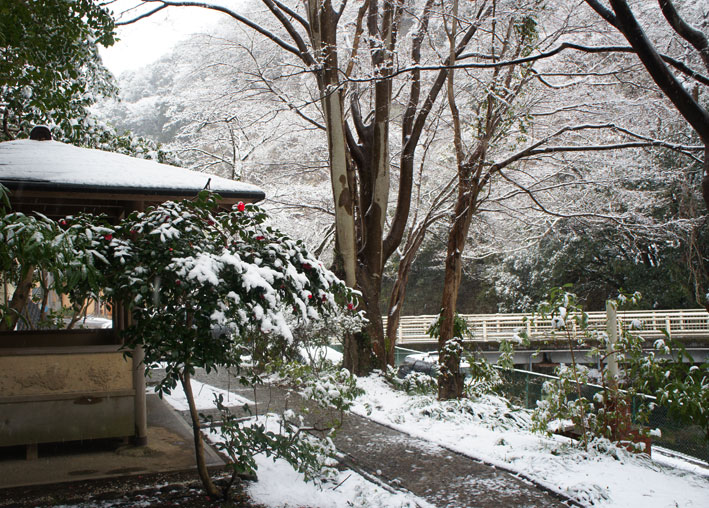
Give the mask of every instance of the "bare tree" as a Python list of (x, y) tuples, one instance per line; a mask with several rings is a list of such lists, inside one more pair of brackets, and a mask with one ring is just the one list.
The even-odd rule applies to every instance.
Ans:
[[(444, 286), (442, 298), (439, 337), (439, 360), (441, 367), (439, 378), (439, 398), (446, 399), (461, 396), (462, 386), (459, 359), (454, 348), (448, 347), (454, 337), (455, 314), (462, 273), (463, 257), (473, 216), (480, 212), (482, 204), (489, 199), (494, 186), (509, 184), (525, 194), (541, 211), (550, 215), (558, 214), (541, 200), (542, 188), (525, 185), (525, 178), (512, 178), (507, 170), (526, 160), (552, 154), (604, 151), (653, 146), (668, 147), (691, 155), (699, 147), (678, 145), (645, 136), (611, 123), (573, 123), (577, 118), (572, 109), (558, 108), (552, 115), (557, 123), (556, 127), (521, 149), (506, 141), (518, 134), (509, 128), (511, 123), (534, 113), (518, 102), (524, 93), (528, 94), (535, 80), (543, 81), (540, 71), (531, 66), (537, 59), (525, 60), (526, 56), (538, 49), (542, 43), (538, 39), (538, 11), (521, 8), (493, 15), (496, 22), (489, 30), (492, 34), (486, 55), (492, 62), (487, 65), (488, 75), (477, 74), (471, 78), (482, 84), (483, 93), (467, 100), (468, 107), (477, 112), (470, 138), (463, 136), (463, 112), (458, 107), (460, 88), (456, 83), (459, 69), (471, 68), (457, 65), (454, 60), (447, 78), (447, 95), (453, 134), (453, 142), (457, 171), (457, 196), (447, 237)], [(454, 38), (460, 18), (457, 2), (452, 2), (446, 27), (449, 39)], [(579, 137), (569, 144), (556, 144), (582, 133), (596, 133), (596, 137)], [(619, 139), (612, 143), (602, 142), (609, 133), (614, 133)], [(554, 43), (557, 36), (552, 34), (543, 44)], [(502, 2), (493, 2), (494, 9), (504, 6)], [(579, 75), (592, 76), (593, 72), (581, 71)]]
[[(673, 73), (660, 55), (656, 45), (650, 39), (641, 26), (636, 16), (625, 0), (609, 0), (610, 9), (598, 0), (585, 0), (587, 4), (607, 22), (618, 30), (628, 41), (656, 84), (685, 120), (690, 124), (705, 146), (703, 167), (702, 192), (705, 205), (709, 210), (709, 111), (699, 103), (698, 95), (693, 95)], [(673, 31), (690, 44), (699, 55), (707, 71), (709, 71), (709, 36), (685, 21), (671, 0), (657, 0), (661, 11)]]
[[(366, 334), (348, 339), (345, 345), (345, 367), (357, 373), (367, 372), (371, 364), (370, 356), (372, 349), (381, 368), (393, 363), (394, 342), (384, 338), (380, 306), (382, 276), (385, 264), (402, 242), (409, 222), (416, 150), (432, 109), (445, 82), (448, 62), (444, 60), (432, 80), (424, 80), (416, 69), (405, 78), (396, 94), (406, 97), (400, 126), (401, 136), (395, 210), (390, 213), (389, 204), (392, 184), (390, 144), (394, 82), (391, 75), (399, 58), (406, 54), (413, 65), (419, 64), (431, 17), (438, 14), (433, 0), (419, 2), (367, 0), (361, 4), (350, 19), (352, 31), (347, 33), (343, 19), (348, 3), (344, 1), (338, 5), (330, 0), (307, 0), (301, 3), (302, 9), (291, 7), (278, 0), (262, 0), (262, 4), (271, 15), (274, 30), (226, 7), (207, 3), (173, 0), (143, 0), (141, 4), (155, 4), (155, 8), (125, 23), (133, 22), (167, 7), (198, 6), (222, 12), (270, 40), (282, 51), (295, 57), (315, 77), (327, 140), (336, 228), (336, 250), (347, 284), (362, 291), (362, 304), (370, 319)], [(488, 12), (484, 0), (476, 9), (476, 18), (462, 30), (455, 44), (455, 54), (461, 54), (477, 31), (479, 22)], [(401, 42), (400, 30), (403, 18), (414, 26), (411, 39)], [(354, 74), (366, 77), (366, 85), (352, 86)], [(345, 34), (349, 37), (351, 47), (342, 47)]]

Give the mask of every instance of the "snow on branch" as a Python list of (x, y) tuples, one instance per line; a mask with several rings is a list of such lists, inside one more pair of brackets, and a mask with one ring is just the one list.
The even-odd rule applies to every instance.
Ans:
[[(631, 46), (586, 46), (568, 42), (564, 42), (554, 49), (534, 55), (509, 60), (484, 62), (459, 63), (452, 65), (420, 65), (405, 67), (392, 71), (386, 76), (376, 76), (365, 78), (353, 78), (345, 75), (346, 80), (354, 82), (368, 82), (391, 78), (406, 73), (416, 71), (438, 71), (444, 69), (489, 69), (514, 66), (549, 58), (569, 49), (590, 53), (636, 53)], [(667, 63), (682, 73), (703, 84), (709, 85), (709, 78), (680, 61), (667, 55), (661, 54), (660, 57)], [(473, 53), (461, 55), (457, 60), (481, 56)]]

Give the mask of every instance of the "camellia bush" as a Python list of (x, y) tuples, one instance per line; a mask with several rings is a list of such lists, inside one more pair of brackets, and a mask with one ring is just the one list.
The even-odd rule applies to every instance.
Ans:
[[(30, 215), (11, 211), (5, 190), (0, 187), (0, 274), (5, 285), (14, 288), (12, 295), (6, 302), (0, 305), (0, 331), (12, 331), (21, 323), (26, 328), (72, 328), (82, 316), (89, 300), (98, 298), (110, 263), (104, 255), (111, 237), (112, 231), (103, 218), (85, 214), (54, 221), (40, 214)], [(48, 309), (48, 298), (51, 292), (68, 297), (70, 308)], [(37, 316), (30, 317), (27, 312), (31, 304), (37, 309)]]
[[(599, 438), (643, 450), (642, 444), (629, 442), (647, 440), (650, 433), (644, 426), (656, 404), (667, 408), (669, 415), (687, 425), (698, 425), (709, 442), (709, 362), (698, 365), (682, 345), (667, 337), (650, 344), (643, 338), (642, 323), (638, 320), (620, 324), (617, 343), (610, 345), (606, 331), (590, 329), (587, 315), (579, 304), (574, 294), (563, 287), (553, 289), (539, 310), (541, 317), (551, 318), (556, 336), (565, 337), (573, 362), (557, 367), (558, 380), (549, 381), (544, 384), (545, 399), (539, 402), (533, 416), (535, 429), (546, 432), (557, 429), (560, 422), (569, 421), (580, 435), (580, 442), (585, 446)], [(577, 347), (591, 345), (591, 353), (601, 359), (602, 368), (599, 379), (590, 379), (589, 369), (580, 364), (575, 354)], [(628, 295), (622, 294), (610, 302), (616, 309), (626, 304), (636, 304), (642, 296), (638, 292)], [(600, 389), (592, 396), (583, 388), (591, 381), (600, 383)], [(619, 367), (617, 377), (606, 367), (611, 357), (615, 357)]]
[[(109, 294), (127, 304), (133, 321), (125, 332), (126, 348), (143, 347), (148, 370), (162, 361), (165, 366), (165, 375), (156, 388), (159, 394), (168, 393), (180, 383), (187, 396), (192, 421), (199, 475), (209, 496), (221, 496), (209, 475), (205, 464), (200, 420), (194, 401), (190, 381), (196, 369), (241, 368), (243, 356), (251, 352), (254, 338), (292, 341), (292, 322), (308, 323), (343, 310), (354, 312), (355, 295), (299, 243), (265, 224), (267, 216), (257, 206), (240, 203), (232, 209), (221, 209), (218, 196), (203, 190), (197, 199), (166, 203), (129, 216), (114, 230), (108, 254), (113, 266)], [(251, 434), (247, 427), (234, 428), (234, 419), (225, 418), (231, 436), (228, 441), (241, 448), (228, 454), (236, 460), (234, 471), (241, 472), (253, 470), (254, 462), (248, 458), (256, 446), (244, 448), (244, 443), (255, 440), (268, 448), (267, 437), (277, 450), (272, 451), (297, 464), (299, 455), (281, 444), (289, 440), (277, 439), (257, 426)], [(308, 440), (302, 442), (310, 460), (314, 454)]]
[[(538, 315), (551, 320), (554, 336), (565, 341), (571, 356), (571, 364), (558, 366), (555, 372), (559, 379), (545, 382), (543, 388), (545, 398), (537, 403), (533, 416), (534, 428), (539, 431), (562, 430), (563, 422), (571, 422), (579, 437), (579, 442), (585, 447), (598, 438), (628, 445), (634, 440), (647, 438), (648, 431), (643, 426), (646, 422), (653, 404), (639, 396), (640, 392), (637, 380), (628, 375), (628, 362), (637, 361), (643, 357), (642, 338), (624, 327), (616, 344), (609, 350), (607, 333), (590, 328), (588, 315), (579, 303), (575, 294), (569, 292), (567, 286), (551, 289), (546, 301), (539, 306)], [(600, 378), (601, 390), (588, 398), (585, 388), (591, 381), (589, 368), (581, 364), (577, 350), (588, 346), (592, 353), (599, 356), (603, 367)], [(613, 377), (609, 369), (605, 368), (611, 355), (615, 357), (621, 367), (618, 377)], [(630, 417), (634, 397), (637, 402), (634, 418)], [(625, 295), (611, 303), (617, 307), (619, 301), (628, 300)], [(635, 302), (641, 296), (637, 293), (629, 297)], [(643, 445), (636, 445), (641, 450)]]

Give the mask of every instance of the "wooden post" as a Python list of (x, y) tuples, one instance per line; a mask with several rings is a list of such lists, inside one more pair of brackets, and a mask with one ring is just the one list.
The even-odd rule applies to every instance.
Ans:
[[(144, 351), (142, 346), (138, 346), (133, 350), (132, 359), (133, 384), (135, 391), (134, 405), (135, 421), (135, 427), (134, 444), (137, 446), (143, 446), (147, 445), (147, 416), (145, 366), (143, 362), (144, 358)], [(124, 325), (126, 328), (132, 324), (132, 316), (128, 308), (124, 309)], [(137, 211), (145, 211), (145, 203), (141, 201), (133, 203), (133, 209)]]
[(531, 318), (527, 320), (526, 325), (527, 338), (531, 341), (532, 339), (531, 319)]
[(142, 346), (137, 346), (133, 351), (132, 357), (133, 377), (133, 385), (135, 389), (134, 409), (135, 411), (135, 429), (134, 444), (137, 446), (143, 446), (147, 445), (147, 419), (146, 396), (145, 366), (143, 362), (144, 358), (144, 352)]

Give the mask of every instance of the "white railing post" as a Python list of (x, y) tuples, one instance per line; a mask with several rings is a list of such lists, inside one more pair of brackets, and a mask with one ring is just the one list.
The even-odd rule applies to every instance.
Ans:
[(618, 373), (618, 366), (617, 359), (614, 353), (615, 345), (618, 340), (618, 326), (616, 308), (611, 301), (606, 301), (606, 328), (608, 336), (607, 353), (608, 351), (608, 362), (607, 360), (611, 388), (616, 388), (619, 371)]

